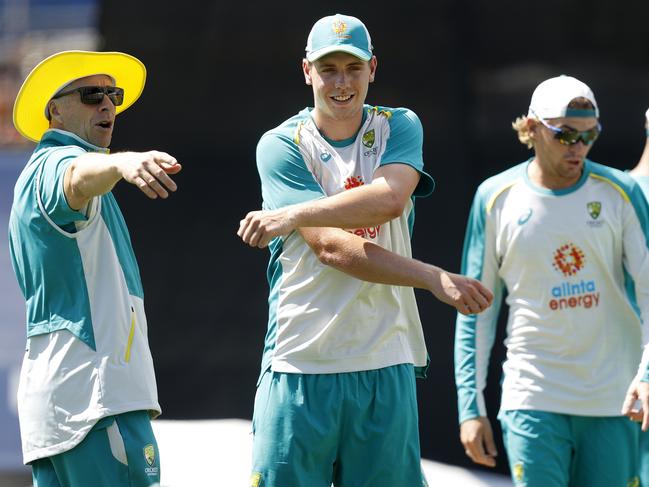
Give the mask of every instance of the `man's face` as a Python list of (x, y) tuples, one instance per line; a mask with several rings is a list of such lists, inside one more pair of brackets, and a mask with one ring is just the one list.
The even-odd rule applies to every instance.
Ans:
[[(582, 175), (585, 159), (594, 143), (587, 145), (581, 140), (572, 145), (565, 145), (555, 138), (555, 132), (536, 121), (534, 132), (534, 147), (536, 155), (545, 177), (557, 183), (559, 187), (568, 187), (577, 182)], [(562, 118), (549, 119), (545, 122), (557, 128), (572, 129), (582, 132), (597, 127), (598, 121), (596, 117), (564, 117)]]
[[(96, 146), (105, 148), (109, 146), (111, 141), (115, 118), (115, 107), (108, 97), (104, 95), (103, 100), (98, 104), (91, 105), (82, 103), (79, 92), (72, 93), (50, 101), (51, 127), (61, 129), (74, 133), (86, 141)], [(64, 89), (67, 91), (86, 86), (114, 86), (112, 79), (105, 75), (93, 75), (76, 80)]]
[(368, 62), (344, 52), (334, 52), (316, 60), (310, 64), (305, 60), (303, 66), (306, 83), (312, 85), (314, 94), (314, 107), (324, 118), (341, 121), (350, 119), (362, 113), (362, 109), (368, 90), (368, 84), (374, 80), (377, 62), (375, 56)]

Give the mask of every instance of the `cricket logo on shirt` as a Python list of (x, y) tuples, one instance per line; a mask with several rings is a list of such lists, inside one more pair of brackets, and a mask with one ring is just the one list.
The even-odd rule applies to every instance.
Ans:
[(362, 139), (362, 141), (363, 145), (369, 148), (372, 148), (375, 142), (375, 133), (374, 129), (371, 129), (363, 134)]
[(591, 227), (600, 227), (604, 224), (604, 220), (598, 220), (601, 213), (602, 205), (600, 201), (593, 201), (587, 203), (586, 207), (589, 215), (591, 219), (587, 221), (587, 225)]
[(362, 139), (362, 144), (369, 150), (364, 151), (363, 154), (366, 158), (372, 155), (376, 155), (378, 151), (378, 146), (374, 148), (375, 140), (376, 142), (375, 130), (371, 129), (363, 134)]
[(587, 209), (589, 214), (593, 220), (595, 220), (600, 216), (601, 210), (601, 202), (597, 201), (594, 201), (587, 203)]
[[(594, 306), (598, 306), (600, 294), (597, 290), (595, 281), (582, 279), (578, 282), (571, 280), (564, 281), (552, 286), (551, 291), (552, 298), (548, 303), (551, 310), (555, 311), (559, 310), (582, 307), (588, 309)], [(584, 252), (576, 245), (570, 242), (563, 245), (554, 251), (553, 258), (553, 267), (565, 277), (569, 278), (573, 277), (585, 267), (586, 263), (586, 257)]]

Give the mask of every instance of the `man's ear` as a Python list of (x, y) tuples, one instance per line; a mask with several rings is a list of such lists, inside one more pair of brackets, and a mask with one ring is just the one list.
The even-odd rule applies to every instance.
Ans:
[(302, 61), (302, 68), (305, 80), (306, 85), (312, 85), (312, 79), (311, 81), (310, 70), (312, 69), (312, 65), (305, 57)]
[(62, 123), (62, 119), (61, 112), (59, 108), (58, 103), (54, 100), (50, 100), (48, 103), (48, 109), (50, 116), (50, 122), (55, 121), (61, 123)]
[(371, 83), (374, 82), (378, 63), (376, 56), (373, 56), (369, 62), (370, 72), (369, 82)]

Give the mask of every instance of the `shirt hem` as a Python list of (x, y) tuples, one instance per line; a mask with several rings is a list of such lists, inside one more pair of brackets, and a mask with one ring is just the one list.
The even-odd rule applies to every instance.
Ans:
[(138, 403), (107, 409), (108, 408), (101, 409), (96, 412), (97, 415), (87, 420), (88, 424), (71, 438), (66, 441), (27, 452), (23, 451), (23, 463), (26, 465), (37, 460), (66, 452), (77, 446), (86, 436), (98, 421), (106, 417), (133, 411), (147, 410), (152, 420), (161, 414), (161, 408), (158, 402), (149, 402)]
[(423, 355), (423, 360), (415, 360), (412, 355), (408, 357), (395, 357), (386, 359), (385, 357), (376, 357), (370, 358), (366, 357), (338, 359), (316, 359), (306, 360), (284, 359), (274, 358), (271, 363), (270, 369), (276, 372), (289, 373), (314, 374), (322, 374), (356, 372), (379, 369), (406, 363), (412, 364), (416, 367), (421, 367), (426, 366), (426, 353), (424, 350)]

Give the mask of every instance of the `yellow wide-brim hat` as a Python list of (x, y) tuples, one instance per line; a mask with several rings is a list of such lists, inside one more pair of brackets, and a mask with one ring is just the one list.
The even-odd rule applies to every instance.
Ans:
[(93, 75), (104, 74), (113, 78), (115, 85), (124, 89), (124, 100), (122, 105), (116, 107), (116, 114), (121, 113), (132, 105), (140, 96), (144, 88), (146, 77), (146, 69), (143, 63), (133, 56), (119, 52), (99, 52), (72, 50), (57, 53), (43, 60), (32, 70), (23, 83), (15, 100), (13, 112), (13, 123), (19, 133), (28, 139), (38, 143), (49, 126), (49, 122), (45, 115), (45, 110), (48, 102), (55, 94), (68, 84), (77, 79)]

